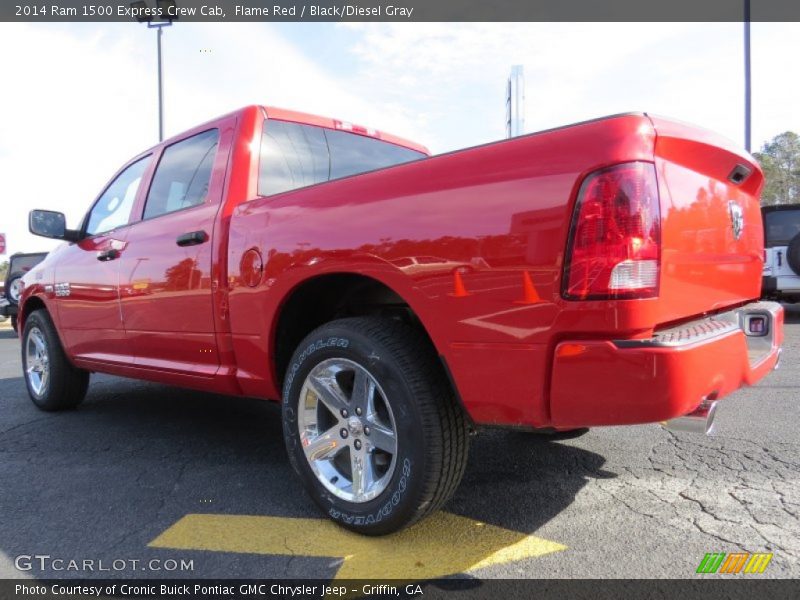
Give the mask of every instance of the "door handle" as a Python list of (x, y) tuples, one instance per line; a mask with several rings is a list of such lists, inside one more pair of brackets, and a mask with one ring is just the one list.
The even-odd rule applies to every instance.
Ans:
[(209, 236), (204, 230), (185, 233), (177, 237), (176, 242), (177, 245), (182, 247), (202, 244), (209, 240)]
[(106, 250), (100, 251), (97, 254), (97, 260), (104, 262), (110, 261), (119, 258), (120, 254), (119, 250), (115, 249), (110, 249)]

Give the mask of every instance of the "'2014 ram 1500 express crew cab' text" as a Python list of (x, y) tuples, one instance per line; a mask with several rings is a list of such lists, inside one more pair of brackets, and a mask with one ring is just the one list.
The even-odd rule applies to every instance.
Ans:
[(783, 308), (759, 300), (764, 242), (759, 201), (764, 176), (754, 159), (725, 139), (696, 127), (640, 113), (614, 116), (431, 157), (424, 147), (368, 128), (280, 109), (252, 105), (199, 126), (137, 155), (117, 173), (95, 201), (78, 229), (69, 229), (61, 212), (31, 211), (30, 231), (66, 241), (26, 275), (18, 312), (25, 380), (32, 401), (45, 411), (76, 407), (85, 396), (91, 372), (103, 372), (221, 393), (282, 401), (284, 435), (290, 461), (312, 498), (337, 523), (366, 534), (385, 534), (413, 523), (441, 506), (457, 487), (465, 467), (469, 432), (488, 425), (543, 432), (652, 422), (707, 431), (720, 398), (757, 381), (777, 365), (782, 341)]

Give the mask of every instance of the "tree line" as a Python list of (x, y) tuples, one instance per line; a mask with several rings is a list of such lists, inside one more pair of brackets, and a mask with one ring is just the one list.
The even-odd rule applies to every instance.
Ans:
[(758, 160), (764, 172), (765, 178), (765, 184), (761, 198), (761, 205), (795, 204), (800, 202), (800, 136), (794, 132), (788, 131), (776, 136), (771, 140), (763, 145), (760, 152), (754, 152), (753, 156)]

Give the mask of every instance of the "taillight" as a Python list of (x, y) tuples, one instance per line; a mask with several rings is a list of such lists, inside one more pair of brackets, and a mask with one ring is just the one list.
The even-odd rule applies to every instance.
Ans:
[(631, 162), (603, 169), (589, 175), (581, 186), (574, 211), (567, 251), (562, 290), (566, 299), (618, 299), (655, 297), (658, 293), (660, 262), (660, 213), (658, 191), (654, 165), (646, 162)]
[(375, 129), (353, 124), (349, 122), (337, 120), (334, 120), (334, 125), (335, 129), (347, 131), (380, 139), (381, 137), (380, 133)]

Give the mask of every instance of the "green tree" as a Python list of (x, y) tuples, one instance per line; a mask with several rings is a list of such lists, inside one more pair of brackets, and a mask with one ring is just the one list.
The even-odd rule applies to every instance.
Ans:
[(788, 131), (778, 135), (762, 146), (762, 151), (753, 154), (760, 163), (765, 175), (765, 186), (762, 193), (761, 205), (789, 204), (800, 203), (800, 136), (793, 132)]
[(8, 271), (9, 264), (8, 260), (6, 260), (1, 263), (0, 264), (0, 281), (4, 281)]

